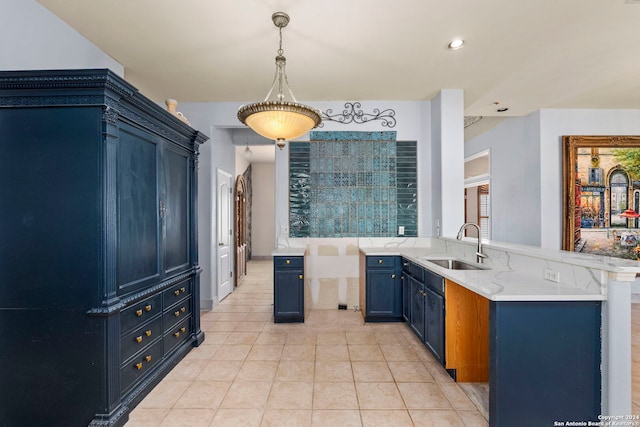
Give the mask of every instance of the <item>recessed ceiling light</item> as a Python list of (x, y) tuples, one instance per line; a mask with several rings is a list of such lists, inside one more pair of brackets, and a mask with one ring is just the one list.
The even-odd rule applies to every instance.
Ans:
[(448, 49), (452, 50), (456, 50), (461, 48), (465, 45), (465, 41), (462, 39), (454, 39), (447, 45)]

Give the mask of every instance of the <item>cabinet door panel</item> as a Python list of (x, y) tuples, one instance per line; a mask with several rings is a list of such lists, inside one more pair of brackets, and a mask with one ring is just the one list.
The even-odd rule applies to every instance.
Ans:
[(440, 362), (443, 362), (444, 352), (444, 301), (443, 297), (427, 288), (426, 290), (425, 319), (426, 326), (425, 327), (425, 342)]
[(425, 323), (424, 315), (425, 305), (425, 299), (424, 286), (411, 277), (410, 280), (411, 305), (410, 312), (410, 323), (412, 328), (421, 340), (424, 341)]
[(118, 207), (118, 284), (120, 293), (128, 292), (142, 287), (159, 276), (159, 228), (157, 176), (158, 142), (130, 126), (121, 124), (117, 166)]
[(189, 209), (189, 183), (190, 163), (187, 155), (167, 149), (163, 154), (164, 176), (164, 193), (161, 199), (161, 209), (165, 234), (165, 254), (164, 263), (165, 273), (170, 273), (189, 266), (189, 238), (188, 231), (190, 210)]
[(286, 270), (275, 270), (275, 279), (276, 285), (274, 291), (274, 300), (275, 316), (290, 316), (303, 315), (303, 307), (302, 303), (303, 293), (303, 283), (301, 278), (302, 270), (290, 269)]
[(395, 303), (395, 286), (396, 282), (395, 269), (371, 269), (368, 273), (367, 279), (368, 287), (366, 296), (367, 298), (366, 306), (368, 314), (374, 316), (379, 316), (381, 315), (390, 316), (394, 315)]
[(411, 302), (410, 283), (410, 278), (407, 274), (403, 273), (402, 276), (402, 285), (403, 295), (402, 299), (403, 301), (403, 310), (402, 308), (403, 317), (406, 322), (410, 322), (410, 306)]

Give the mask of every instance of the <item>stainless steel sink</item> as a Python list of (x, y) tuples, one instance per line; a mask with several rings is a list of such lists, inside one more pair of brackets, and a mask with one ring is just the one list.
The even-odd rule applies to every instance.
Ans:
[(423, 260), (451, 270), (488, 270), (489, 268), (478, 264), (468, 263), (468, 262), (453, 258), (442, 258), (438, 259), (432, 258), (422, 258)]

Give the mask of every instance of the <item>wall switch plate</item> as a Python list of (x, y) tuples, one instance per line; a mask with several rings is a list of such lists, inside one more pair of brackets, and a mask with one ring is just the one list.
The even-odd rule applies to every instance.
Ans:
[(404, 235), (405, 231), (405, 227), (403, 226), (399, 226), (398, 229), (398, 234), (400, 235)]
[(547, 280), (557, 283), (560, 281), (559, 276), (560, 272), (545, 268), (544, 271), (544, 278)]

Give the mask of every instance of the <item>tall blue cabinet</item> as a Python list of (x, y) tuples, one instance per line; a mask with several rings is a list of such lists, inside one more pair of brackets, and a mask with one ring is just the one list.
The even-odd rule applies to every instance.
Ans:
[(46, 71), (0, 72), (0, 349), (0, 426), (122, 426), (131, 410), (190, 349), (203, 341), (199, 316), (199, 271), (197, 248), (197, 147), (208, 139), (140, 94), (135, 88), (108, 70), (62, 70)]

